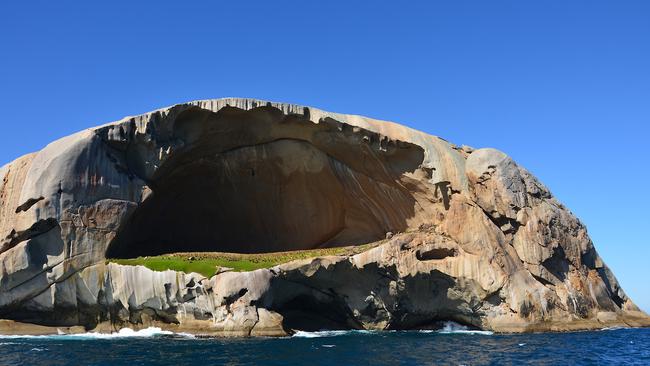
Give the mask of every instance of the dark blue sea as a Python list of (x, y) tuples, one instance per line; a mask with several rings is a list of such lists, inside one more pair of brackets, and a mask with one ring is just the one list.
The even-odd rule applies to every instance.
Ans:
[(106, 335), (94, 334), (26, 337), (0, 336), (0, 365), (260, 365), (461, 365), (650, 365), (650, 329), (615, 329), (599, 331), (545, 334), (502, 335), (462, 330), (391, 332), (365, 332), (361, 331), (300, 333), (292, 337), (281, 338), (219, 339), (194, 338), (188, 335), (172, 334), (152, 328), (137, 332), (123, 330), (120, 334)]

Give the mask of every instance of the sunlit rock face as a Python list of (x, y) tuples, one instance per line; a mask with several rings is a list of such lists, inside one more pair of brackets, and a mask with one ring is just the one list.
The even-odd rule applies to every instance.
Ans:
[[(77, 325), (104, 330), (116, 325), (136, 327), (156, 324), (167, 328), (214, 335), (283, 335), (295, 329), (413, 329), (435, 327), (439, 322), (452, 320), (482, 329), (504, 331), (588, 329), (614, 325), (649, 325), (648, 319), (625, 294), (595, 250), (584, 226), (537, 179), (499, 150), (458, 147), (439, 138), (394, 123), (326, 112), (308, 107), (246, 99), (222, 99), (186, 103), (104, 125), (55, 141), (39, 152), (22, 157), (0, 169), (0, 318), (50, 325)], [(224, 272), (207, 279), (197, 273), (154, 272), (145, 268), (105, 264), (106, 258), (126, 258), (176, 252), (209, 251), (259, 253), (355, 245), (376, 243), (360, 254), (307, 259), (251, 272)]]

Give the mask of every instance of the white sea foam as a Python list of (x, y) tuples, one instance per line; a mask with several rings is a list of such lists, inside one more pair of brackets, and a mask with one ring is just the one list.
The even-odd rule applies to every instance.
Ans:
[(435, 331), (436, 333), (443, 334), (466, 334), (487, 335), (491, 335), (494, 333), (490, 331), (472, 330), (466, 326), (450, 321), (444, 323), (443, 328)]
[[(79, 340), (88, 339), (101, 339), (138, 338), (142, 338), (162, 336), (175, 336), (187, 338), (195, 338), (195, 336), (187, 333), (175, 333), (170, 331), (166, 331), (156, 327), (150, 327), (145, 329), (135, 330), (128, 328), (122, 328), (118, 332), (108, 333), (90, 332), (78, 334), (67, 334), (59, 330), (57, 335), (0, 335), (0, 339), (42, 338), (63, 339), (75, 339)], [(330, 330), (313, 332), (301, 331), (296, 331), (292, 336), (298, 338), (310, 338), (333, 337), (349, 335), (357, 335), (380, 334), (381, 332), (365, 330)], [(489, 335), (494, 334), (490, 331), (472, 330), (465, 326), (454, 322), (445, 322), (443, 328), (438, 330), (420, 330), (419, 333), (462, 334), (468, 334)], [(11, 342), (5, 342), (0, 345), (11, 344)]]
[[(0, 339), (13, 339), (32, 338), (49, 338), (54, 337), (51, 335), (44, 335), (40, 336), (28, 335), (0, 335)], [(9, 344), (12, 342), (8, 342), (5, 344)]]
[(154, 337), (164, 335), (172, 335), (192, 338), (195, 336), (184, 333), (175, 333), (170, 331), (166, 331), (156, 327), (150, 327), (148, 328), (135, 331), (135, 330), (128, 328), (121, 328), (118, 332), (108, 333), (91, 332), (76, 334), (66, 334), (62, 331), (58, 331), (58, 335), (0, 335), (0, 339), (25, 338), (41, 338), (64, 339), (103, 339), (126, 338), (134, 337), (137, 338), (141, 338)]
[(373, 332), (365, 330), (332, 330), (330, 331), (317, 331), (313, 332), (301, 331), (296, 331), (293, 335), (293, 337), (302, 338), (310, 338), (331, 337), (348, 335), (357, 334), (369, 334)]
[(599, 329), (602, 331), (615, 330), (629, 329), (629, 327), (621, 326), (614, 326), (612, 327), (607, 327)]
[[(296, 331), (293, 335), (293, 337), (302, 338), (310, 338), (331, 337), (348, 335), (369, 334), (382, 334), (385, 332), (395, 332), (394, 330), (386, 331), (353, 330), (332, 330), (328, 331), (317, 331), (313, 332), (301, 331)], [(473, 330), (463, 325), (450, 321), (446, 321), (441, 329), (433, 330), (419, 330), (416, 332), (423, 333), (452, 334), (488, 335), (492, 335), (493, 331)]]
[(120, 338), (135, 337), (144, 338), (148, 337), (152, 337), (162, 335), (173, 335), (174, 333), (170, 331), (164, 331), (159, 328), (153, 327), (147, 328), (136, 331), (132, 329), (128, 328), (121, 328), (118, 332), (110, 333), (104, 333), (92, 332), (80, 334), (68, 335), (64, 336), (71, 337), (81, 338), (102, 339)]

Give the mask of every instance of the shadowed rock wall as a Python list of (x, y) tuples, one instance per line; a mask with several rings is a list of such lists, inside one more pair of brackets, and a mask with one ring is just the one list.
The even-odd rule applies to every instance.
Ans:
[[(386, 139), (359, 129), (345, 132), (342, 125), (334, 123), (313, 124), (298, 116), (287, 118), (276, 109), (263, 107), (249, 112), (227, 108), (215, 113), (199, 109), (191, 109), (180, 114), (173, 125), (171, 140), (182, 141), (182, 145), (149, 179), (148, 186), (152, 190), (123, 226), (108, 250), (108, 257), (129, 257), (183, 251), (224, 251), (249, 253), (307, 249), (372, 242), (384, 238), (387, 232), (405, 231), (416, 220), (415, 199), (412, 192), (400, 182), (402, 174), (418, 171), (424, 157), (423, 149), (415, 145)], [(143, 165), (142, 156), (126, 149), (131, 165)], [(377, 151), (372, 148), (373, 144), (382, 146)]]

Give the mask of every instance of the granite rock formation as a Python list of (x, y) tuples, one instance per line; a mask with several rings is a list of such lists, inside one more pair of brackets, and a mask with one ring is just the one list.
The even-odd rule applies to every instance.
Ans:
[[(221, 99), (186, 103), (96, 127), (59, 140), (0, 168), (0, 318), (37, 325), (105, 330), (152, 325), (207, 335), (284, 335), (298, 329), (419, 329), (450, 320), (482, 329), (506, 332), (587, 329), (616, 325), (649, 326), (649, 318), (632, 303), (595, 250), (584, 225), (533, 176), (501, 151), (456, 146), (442, 139), (394, 123), (326, 112), (308, 107), (246, 99)], [(224, 272), (208, 278), (195, 273), (155, 272), (143, 267), (106, 263), (107, 259), (196, 251), (258, 253), (381, 242), (357, 255), (313, 258), (249, 272)]]

